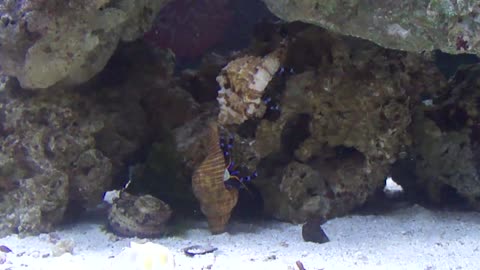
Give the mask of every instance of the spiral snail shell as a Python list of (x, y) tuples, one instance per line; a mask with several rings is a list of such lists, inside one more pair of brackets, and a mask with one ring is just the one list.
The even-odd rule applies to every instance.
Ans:
[(192, 178), (192, 184), (194, 195), (200, 201), (201, 210), (207, 219), (210, 231), (214, 234), (223, 233), (230, 218), (231, 213), (237, 202), (238, 198), (238, 191), (235, 189), (227, 189), (224, 184), (224, 177), (226, 166), (224, 156), (219, 144), (219, 139), (218, 128), (215, 122), (209, 124), (209, 129), (207, 148), (207, 155), (204, 160), (194, 172)]
[(265, 114), (266, 108), (261, 99), (267, 86), (281, 66), (287, 50), (285, 41), (279, 48), (264, 57), (246, 56), (233, 60), (226, 66), (221, 71), (216, 79), (220, 86), (217, 99), (220, 106), (220, 111), (218, 117), (218, 121), (220, 125), (240, 124), (248, 119), (256, 117), (261, 117)]

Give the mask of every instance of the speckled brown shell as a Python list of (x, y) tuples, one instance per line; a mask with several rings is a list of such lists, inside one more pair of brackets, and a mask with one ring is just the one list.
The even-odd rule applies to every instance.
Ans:
[(193, 191), (201, 206), (201, 210), (207, 218), (210, 231), (215, 234), (224, 232), (231, 215), (232, 210), (236, 205), (238, 198), (238, 191), (234, 189), (229, 190), (225, 188), (223, 179), (226, 167), (223, 153), (219, 145), (219, 138), (217, 125), (211, 122), (210, 127), (207, 151), (207, 156), (195, 171), (192, 177), (192, 183)]
[(272, 79), (277, 71), (280, 67), (286, 52), (284, 45), (273, 52), (263, 57), (245, 56), (234, 60), (221, 70), (216, 79), (221, 88), (218, 93), (217, 101), (219, 102), (220, 108), (218, 119), (220, 125), (240, 124), (253, 117), (263, 117), (266, 108), (261, 99), (268, 84)]
[(125, 192), (121, 192), (119, 197), (114, 202), (109, 212), (108, 219), (108, 223), (111, 230), (117, 235), (129, 237), (156, 237), (165, 233), (165, 226), (172, 213), (169, 205), (158, 199), (150, 195), (136, 196)]

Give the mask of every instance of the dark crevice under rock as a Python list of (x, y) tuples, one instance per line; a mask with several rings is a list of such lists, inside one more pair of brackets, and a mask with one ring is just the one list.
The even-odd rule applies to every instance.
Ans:
[(304, 140), (310, 136), (309, 125), (312, 117), (308, 114), (298, 114), (286, 123), (282, 131), (281, 138), (281, 143), (284, 149), (282, 150), (289, 155), (293, 155), (294, 151), (300, 146), (300, 144), (304, 142)]

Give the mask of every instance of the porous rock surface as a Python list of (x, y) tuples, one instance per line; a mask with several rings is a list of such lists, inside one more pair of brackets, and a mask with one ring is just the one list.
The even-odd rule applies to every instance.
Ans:
[[(413, 111), (422, 103), (422, 96), (434, 96), (446, 83), (442, 75), (431, 61), (419, 55), (385, 49), (366, 41), (340, 36), (313, 26), (295, 23), (281, 26), (292, 38), (287, 50), (283, 73), (278, 73), (268, 86), (264, 98), (269, 96), (273, 100), (267, 107), (278, 103), (280, 111), (267, 110), (263, 118), (250, 120), (240, 125), (224, 126), (221, 132), (234, 138), (233, 148), (230, 153), (242, 177), (257, 169), (259, 175), (249, 186), (259, 190), (266, 215), (279, 219), (299, 223), (313, 217), (332, 217), (342, 215), (363, 204), (367, 198), (383, 188), (392, 166), (413, 143), (411, 128)], [(208, 121), (215, 117), (219, 109), (206, 102), (198, 104), (198, 115), (174, 130), (176, 141), (176, 152), (181, 159), (182, 169), (177, 170), (188, 176), (205, 155), (204, 139)], [(259, 55), (276, 47), (282, 38), (267, 24), (267, 34), (260, 36), (264, 39), (250, 48), (248, 54)], [(181, 177), (179, 181), (188, 183), (188, 177)], [(252, 197), (247, 190), (244, 197)]]
[(359, 37), (372, 41), (384, 47), (417, 52), (436, 49), (455, 54), (465, 52), (480, 54), (480, 35), (478, 29), (480, 25), (480, 2), (476, 0), (457, 1), (453, 0), (418, 0), (396, 1), (340, 0), (263, 0), (272, 13), (287, 21), (301, 21), (317, 25), (338, 33)]
[[(98, 97), (97, 91), (75, 91), (63, 88), (53, 88), (46, 92), (35, 92), (15, 87), (1, 91), (0, 106), (0, 183), (0, 234), (13, 232), (33, 234), (52, 230), (56, 224), (63, 221), (70, 208), (76, 215), (83, 209), (95, 206), (102, 200), (104, 192), (110, 187), (112, 176), (119, 166), (125, 167), (121, 162), (140, 146), (145, 131), (136, 127), (145, 123), (144, 116), (135, 109), (136, 103), (122, 103), (125, 99), (117, 99), (114, 106), (107, 106), (105, 101)], [(134, 124), (124, 122), (127, 116)], [(112, 150), (111, 145), (117, 147)]]
[(278, 98), (281, 112), (277, 119), (262, 119), (250, 143), (255, 151), (259, 177), (253, 181), (262, 194), (267, 213), (279, 219), (303, 223), (308, 217), (315, 216), (331, 217), (345, 214), (365, 202), (368, 197), (383, 187), (391, 166), (398, 158), (401, 152), (413, 143), (409, 129), (412, 119), (412, 112), (420, 102), (421, 93), (434, 95), (446, 82), (432, 63), (417, 55), (383, 49), (369, 42), (340, 37), (315, 27), (308, 27), (295, 35), (295, 39), (289, 47), (289, 60), (286, 65), (293, 68), (295, 74), (288, 75), (284, 89), (278, 88), (274, 93), (282, 93)]
[[(219, 109), (211, 104), (199, 105), (188, 92), (179, 87), (170, 89), (174, 91), (165, 90), (170, 97), (161, 95), (168, 100), (177, 102), (168, 104), (163, 102), (153, 104), (149, 113), (156, 115), (164, 115), (152, 123), (161, 123), (162, 128), (155, 132), (155, 142), (149, 147), (143, 175), (133, 183), (132, 189), (136, 191), (151, 194), (165, 201), (177, 212), (185, 211), (190, 214), (193, 206), (197, 203), (191, 189), (191, 177), (194, 170), (206, 156), (206, 136), (208, 132), (208, 127), (205, 123), (216, 119)], [(158, 104), (167, 104), (159, 108)]]
[(102, 70), (116, 48), (119, 41), (132, 41), (148, 30), (156, 14), (167, 1), (159, 0), (96, 0), (92, 1), (74, 0), (6, 0), (0, 2), (0, 66), (5, 74), (16, 77), (23, 88), (47, 88), (59, 82), (77, 84), (86, 81)]
[[(251, 182), (261, 195), (265, 213), (277, 219), (300, 223), (312, 217), (332, 217), (342, 215), (363, 204), (367, 198), (383, 188), (391, 167), (413, 143), (410, 127), (413, 113), (425, 95), (434, 96), (446, 83), (443, 77), (431, 61), (419, 55), (385, 49), (377, 46), (370, 42), (340, 36), (313, 26), (294, 24), (282, 25), (292, 39), (287, 49), (284, 72), (276, 75), (267, 88), (264, 97), (271, 97), (274, 102), (267, 105), (279, 104), (280, 111), (267, 111), (262, 119), (251, 119), (240, 125), (231, 125), (222, 127), (222, 133), (234, 137), (234, 142), (231, 157), (243, 176), (257, 169), (258, 177)], [(178, 183), (189, 182), (188, 177), (205, 155), (205, 138), (206, 124), (218, 113), (218, 108), (209, 102), (195, 103), (198, 115), (172, 131), (177, 142), (174, 150), (180, 159), (182, 176), (177, 178)], [(271, 31), (272, 27), (266, 26), (268, 34), (261, 36), (266, 40), (272, 40), (272, 44), (256, 43), (248, 54), (259, 55), (276, 47), (282, 38), (277, 36), (278, 31)]]
[[(480, 117), (479, 104), (480, 98), (479, 83), (480, 67), (478, 64), (461, 68), (443, 91), (441, 96), (433, 100), (433, 104), (425, 105), (417, 111), (414, 124), (415, 141), (414, 141), (416, 177), (415, 188), (424, 190), (431, 201), (438, 203), (451, 203), (462, 198), (475, 208), (480, 210)], [(402, 181), (407, 181), (407, 179), (398, 179)]]

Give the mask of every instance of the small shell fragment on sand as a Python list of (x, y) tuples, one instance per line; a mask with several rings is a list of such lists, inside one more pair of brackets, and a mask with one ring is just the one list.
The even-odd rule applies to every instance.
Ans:
[(329, 242), (329, 238), (328, 237), (322, 228), (321, 225), (325, 223), (326, 219), (322, 217), (316, 217), (314, 218), (309, 218), (306, 223), (302, 226), (302, 236), (304, 240), (304, 241), (311, 242), (320, 243), (320, 244), (324, 243)]
[(196, 255), (202, 255), (216, 251), (218, 248), (210, 246), (194, 245), (182, 249), (184, 253), (184, 254), (190, 257), (192, 257)]
[(117, 266), (121, 267), (119, 269), (151, 270), (171, 270), (175, 269), (175, 263), (173, 253), (166, 247), (162, 245), (150, 242), (142, 243), (131, 242), (129, 247), (126, 248), (116, 257), (117, 261)]
[(7, 253), (9, 253), (13, 251), (8, 247), (4, 245), (0, 245), (0, 252)]
[(61, 256), (66, 253), (68, 253), (73, 254), (75, 246), (75, 244), (74, 240), (70, 239), (65, 239), (58, 241), (52, 248), (51, 252), (52, 256), (57, 257)]
[(296, 261), (296, 265), (298, 268), (298, 270), (306, 270), (304, 267), (302, 262), (300, 261)]

